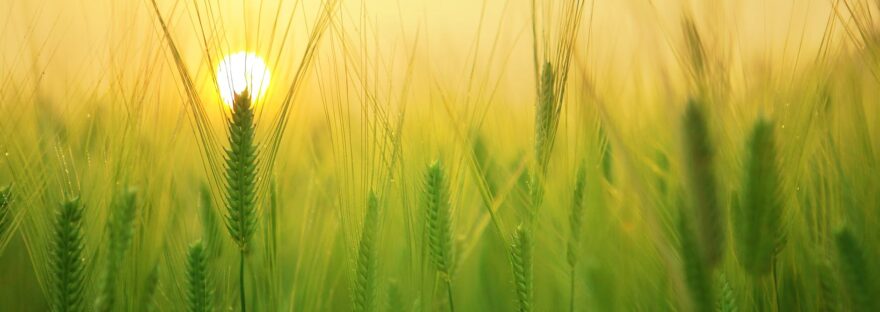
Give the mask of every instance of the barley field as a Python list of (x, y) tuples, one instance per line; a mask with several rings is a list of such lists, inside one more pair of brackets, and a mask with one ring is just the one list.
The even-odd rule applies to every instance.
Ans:
[(880, 2), (869, 0), (121, 0), (68, 1), (1, 0), (0, 17), (0, 311), (880, 311), (880, 100)]

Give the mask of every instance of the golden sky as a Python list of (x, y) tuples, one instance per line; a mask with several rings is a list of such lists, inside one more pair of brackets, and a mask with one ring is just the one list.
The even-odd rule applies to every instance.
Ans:
[[(674, 51), (681, 45), (681, 13), (691, 11), (712, 53), (744, 68), (772, 63), (776, 66), (793, 66), (796, 52), (800, 50), (802, 63), (813, 57), (829, 17), (831, 0), (745, 1), (597, 0), (586, 3), (576, 63), (596, 76), (604, 77), (602, 83), (621, 88), (642, 76), (658, 77), (676, 62)], [(373, 67), (401, 67), (414, 52), (434, 79), (454, 82), (476, 62), (487, 80), (502, 78), (505, 86), (515, 90), (532, 85), (532, 43), (530, 33), (530, 1), (412, 0), (341, 0), (331, 31), (318, 53), (323, 56), (342, 53), (339, 43), (347, 39), (350, 49), (370, 51)], [(46, 90), (86, 93), (109, 86), (108, 81), (138, 81), (159, 61), (168, 66), (169, 57), (149, 0), (4, 0), (0, 5), (0, 32), (4, 42), (0, 49), (0, 62), (4, 69), (4, 81), (16, 76), (14, 84), (23, 85), (38, 80)], [(169, 21), (173, 34), (192, 71), (205, 73), (206, 53), (220, 55), (243, 50), (264, 54), (279, 75), (294, 67), (321, 2), (316, 0), (214, 1), (158, 0), (161, 13)], [(281, 25), (293, 18), (287, 46), (282, 51), (277, 44), (281, 32), (271, 33), (276, 11)], [(213, 25), (215, 38), (213, 51), (206, 52), (199, 36), (199, 25)], [(396, 69), (387, 69), (390, 75), (400, 75)], [(557, 5), (557, 1), (549, 1), (542, 5)], [(163, 71), (156, 76), (171, 74)]]

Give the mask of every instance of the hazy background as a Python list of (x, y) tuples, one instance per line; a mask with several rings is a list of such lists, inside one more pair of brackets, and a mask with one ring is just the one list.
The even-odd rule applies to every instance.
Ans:
[[(697, 25), (705, 31), (707, 44), (717, 56), (727, 58), (741, 75), (732, 81), (742, 84), (745, 76), (769, 64), (790, 69), (809, 66), (823, 37), (833, 1), (821, 0), (795, 1), (643, 1), (639, 0), (607, 1), (587, 1), (582, 36), (578, 66), (591, 73), (598, 88), (606, 90), (607, 96), (626, 98), (636, 83), (657, 84), (664, 74), (678, 75), (675, 50), (681, 43), (680, 18), (683, 11), (693, 11)], [(87, 97), (117, 84), (127, 86), (141, 80), (148, 67), (155, 77), (170, 81), (169, 60), (154, 13), (148, 1), (130, 0), (62, 1), (5, 0), (0, 6), (0, 32), (3, 42), (0, 58), (3, 69), (3, 84), (32, 85), (39, 80), (42, 91), (54, 97)], [(419, 71), (441, 81), (455, 84), (456, 77), (468, 72), (472, 60), (476, 59), (487, 77), (503, 79), (507, 98), (517, 101), (516, 90), (528, 90), (534, 82), (524, 78), (532, 76), (529, 1), (389, 1), (385, 0), (355, 1), (342, 1), (339, 23), (359, 23), (347, 31), (359, 31), (370, 36), (367, 46), (380, 50), (375, 55), (384, 62), (375, 66), (390, 68), (403, 63), (414, 52)], [(318, 1), (285, 1), (278, 11), (278, 1), (179, 1), (157, 0), (191, 69), (207, 68), (204, 46), (198, 36), (198, 19), (194, 3), (201, 3), (203, 15), (207, 3), (218, 13), (214, 17), (216, 37), (223, 38), (222, 51), (211, 51), (215, 56), (233, 51), (254, 50), (287, 66), (294, 66), (294, 50), (303, 43), (307, 19), (299, 18), (294, 22), (291, 45), (281, 57), (268, 56), (273, 13), (280, 12), (283, 23), (291, 16), (314, 16)], [(392, 83), (399, 83), (399, 76), (381, 77)]]

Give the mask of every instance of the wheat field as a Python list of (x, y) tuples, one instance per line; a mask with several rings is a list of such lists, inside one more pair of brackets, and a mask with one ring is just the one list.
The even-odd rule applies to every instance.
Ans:
[(0, 10), (0, 311), (880, 311), (880, 172), (880, 5), (873, 0), (445, 0), (121, 0), (61, 1), (2, 0)]

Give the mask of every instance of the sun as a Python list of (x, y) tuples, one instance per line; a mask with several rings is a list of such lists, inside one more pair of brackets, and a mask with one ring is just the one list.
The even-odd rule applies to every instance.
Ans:
[(248, 52), (239, 52), (225, 56), (219, 64), (217, 70), (217, 83), (221, 98), (225, 104), (231, 108), (235, 95), (247, 90), (251, 95), (253, 101), (256, 102), (265, 94), (268, 88), (270, 80), (270, 72), (267, 67), (265, 61), (254, 53)]

